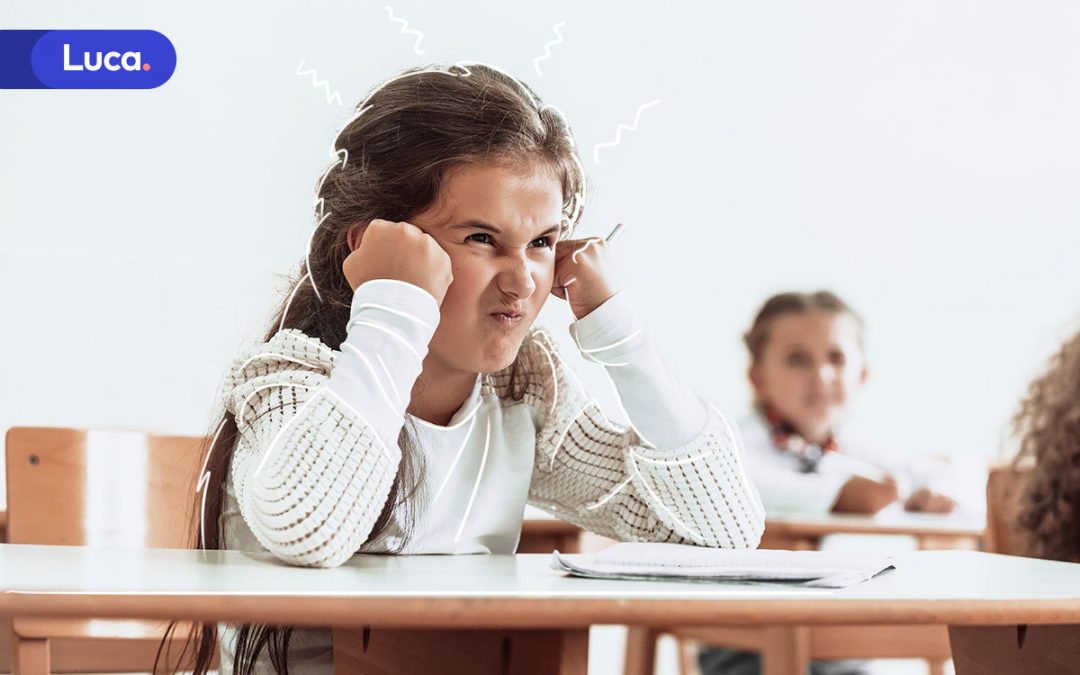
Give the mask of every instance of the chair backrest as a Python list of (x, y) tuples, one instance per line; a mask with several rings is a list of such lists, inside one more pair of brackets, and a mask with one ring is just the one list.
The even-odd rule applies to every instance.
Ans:
[(204, 437), (151, 435), (139, 432), (51, 428), (13, 427), (6, 433), (6, 458), (9, 543), (32, 544), (183, 548), (194, 545), (195, 520), (192, 516)]
[(1012, 555), (1023, 555), (1025, 549), (1023, 535), (1018, 522), (1020, 488), (1030, 468), (1003, 465), (990, 468), (987, 484), (987, 527), (984, 545), (987, 551)]

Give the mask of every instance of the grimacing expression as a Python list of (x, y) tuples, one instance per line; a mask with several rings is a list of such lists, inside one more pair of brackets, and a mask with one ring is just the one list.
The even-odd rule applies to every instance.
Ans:
[(826, 311), (808, 311), (782, 315), (772, 320), (768, 328), (768, 337), (758, 362), (751, 366), (750, 377), (758, 400), (767, 403), (807, 438), (818, 441), (829, 435), (845, 418), (855, 395), (865, 381), (867, 374), (861, 342), (861, 327), (851, 314)]
[(441, 319), (429, 346), (429, 355), (448, 369), (476, 373), (497, 371), (513, 363), (522, 342), (550, 294), (554, 276), (555, 248), (564, 217), (562, 187), (554, 172), (542, 165), (486, 163), (461, 165), (449, 171), (437, 200), (428, 208), (408, 220), (434, 238), (451, 258), (453, 279), (441, 306)]

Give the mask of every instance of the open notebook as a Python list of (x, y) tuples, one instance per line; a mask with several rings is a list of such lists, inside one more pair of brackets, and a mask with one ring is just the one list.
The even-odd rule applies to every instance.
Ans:
[(565, 554), (554, 552), (551, 568), (582, 577), (639, 580), (694, 581), (743, 581), (786, 582), (815, 587), (840, 588), (862, 582), (893, 566), (892, 559), (885, 555), (842, 552), (769, 550), (740, 550), (709, 548), (667, 543), (618, 543), (595, 555)]

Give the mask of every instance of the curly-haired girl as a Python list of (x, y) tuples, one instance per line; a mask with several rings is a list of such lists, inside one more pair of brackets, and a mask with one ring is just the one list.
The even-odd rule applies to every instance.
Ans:
[(1080, 563), (1080, 332), (1064, 344), (1053, 358), (1047, 371), (1031, 383), (1027, 395), (1014, 419), (1015, 430), (1021, 435), (1020, 449), (1014, 466), (1031, 466), (1023, 472), (1018, 492), (1018, 524), (1025, 553), (1032, 556)]

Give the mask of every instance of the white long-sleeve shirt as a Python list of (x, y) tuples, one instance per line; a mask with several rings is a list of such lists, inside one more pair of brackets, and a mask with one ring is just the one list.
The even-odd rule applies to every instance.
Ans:
[(769, 429), (760, 414), (753, 413), (739, 420), (745, 465), (769, 514), (821, 515), (830, 512), (846, 482), (855, 475), (878, 479), (887, 472), (896, 479), (901, 502), (914, 491), (924, 487), (953, 498), (966, 513), (977, 515), (984, 510), (985, 469), (963, 462), (952, 464), (912, 453), (906, 454), (891, 452), (866, 440), (842, 434), (837, 438), (842, 451), (825, 453), (813, 472), (803, 473), (800, 467), (800, 460), (795, 454), (777, 448), (773, 443)]
[[(225, 385), (226, 408), (237, 417), (240, 434), (231, 465), (222, 524), (226, 548), (267, 550), (289, 563), (312, 566), (338, 566), (356, 552), (379, 552), (400, 548), (409, 554), (513, 553), (516, 547), (526, 502), (592, 531), (619, 540), (668, 541), (720, 547), (754, 547), (764, 530), (764, 509), (742, 465), (736, 434), (717, 410), (703, 403), (672, 374), (645, 325), (626, 297), (619, 293), (570, 328), (584, 357), (605, 364), (633, 428), (610, 423), (560, 358), (548, 333), (534, 329), (524, 341), (515, 368), (478, 376), (472, 393), (444, 428), (407, 415), (408, 399), (439, 317), (439, 306), (428, 292), (404, 282), (380, 280), (365, 283), (355, 292), (347, 337), (339, 352), (296, 330), (284, 330), (237, 359)], [(424, 464), (423, 479), (412, 505), (415, 529), (403, 544), (398, 510), (384, 535), (369, 541), (371, 528), (386, 502), (401, 455), (396, 438), (408, 423)], [(329, 632), (294, 631), (290, 662), (321, 673), (329, 663)], [(231, 663), (230, 630), (223, 631), (222, 664)], [(512, 395), (527, 380), (519, 400)]]

